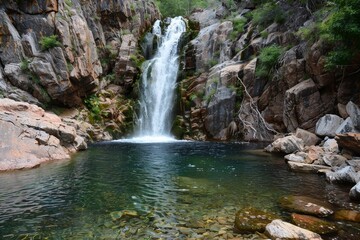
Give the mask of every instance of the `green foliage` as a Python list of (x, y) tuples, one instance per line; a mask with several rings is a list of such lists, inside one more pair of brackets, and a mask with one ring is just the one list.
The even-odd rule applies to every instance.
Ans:
[(139, 68), (141, 68), (142, 64), (145, 60), (145, 58), (140, 54), (135, 54), (137, 55), (132, 54), (131, 56), (130, 54), (130, 60), (135, 63), (135, 65)]
[(360, 0), (336, 0), (332, 1), (335, 3), (334, 9), (330, 15), (322, 25), (322, 35), (326, 36), (326, 39), (332, 43), (335, 49), (329, 53), (327, 57), (326, 66), (329, 69), (336, 67), (342, 67), (348, 64), (352, 61), (354, 57), (360, 54), (360, 7)]
[[(156, 3), (161, 12), (163, 16), (164, 17), (185, 16), (189, 15), (195, 8), (205, 8), (218, 5), (221, 1), (219, 0), (156, 0)], [(232, 0), (227, 0), (230, 1)]]
[(218, 60), (216, 59), (210, 59), (207, 64), (209, 68), (213, 67), (214, 66), (217, 64), (218, 64)]
[(56, 47), (60, 46), (61, 44), (57, 39), (57, 35), (52, 35), (50, 36), (45, 36), (40, 39), (40, 43), (42, 50), (47, 50)]
[(20, 69), (24, 72), (29, 72), (29, 64), (30, 62), (28, 58), (24, 58), (21, 62), (20, 65)]
[(216, 92), (216, 88), (211, 88), (211, 89), (208, 93), (207, 95), (206, 93), (203, 100), (207, 102), (208, 104), (214, 96)]
[(239, 35), (243, 33), (245, 29), (244, 28), (247, 22), (247, 19), (245, 18), (236, 18), (232, 20), (233, 24), (233, 30), (230, 35), (230, 39), (233, 40), (235, 40)]
[(102, 120), (101, 119), (101, 114), (100, 101), (99, 97), (95, 95), (92, 95), (90, 96), (84, 100), (85, 105), (88, 109), (90, 112), (90, 122), (94, 122)]
[(275, 45), (274, 45), (262, 48), (258, 57), (258, 64), (256, 70), (256, 76), (261, 77), (268, 77), (271, 73), (272, 69), (276, 66), (280, 57), (284, 52), (284, 49), (279, 46)]
[(252, 18), (254, 24), (259, 26), (262, 30), (268, 26), (274, 22), (281, 24), (284, 23), (286, 16), (283, 10), (276, 4), (272, 1), (261, 5), (256, 9), (249, 14)]

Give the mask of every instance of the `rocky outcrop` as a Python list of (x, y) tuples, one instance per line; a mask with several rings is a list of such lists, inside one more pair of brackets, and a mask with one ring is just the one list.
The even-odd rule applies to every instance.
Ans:
[(335, 138), (341, 148), (345, 149), (353, 153), (354, 155), (359, 156), (360, 156), (360, 133), (346, 133), (342, 134), (338, 134)]
[(276, 140), (265, 148), (265, 151), (272, 152), (291, 153), (292, 153), (296, 151), (300, 151), (303, 149), (304, 145), (303, 140), (292, 135), (282, 138), (280, 138)]
[(62, 121), (59, 117), (54, 114), (45, 112), (43, 109), (34, 105), (22, 102), (18, 102), (8, 99), (0, 99), (0, 130), (1, 134), (0, 151), (2, 157), (0, 161), (0, 171), (21, 169), (26, 168), (31, 168), (37, 166), (43, 162), (70, 158), (70, 154), (79, 150), (83, 150), (87, 148), (86, 143), (83, 138), (77, 135), (75, 128), (69, 126)]
[(323, 136), (335, 137), (336, 131), (341, 125), (342, 124), (344, 120), (343, 119), (336, 115), (330, 114), (326, 114), (326, 115), (322, 117), (316, 122), (316, 126), (315, 133), (319, 136)]

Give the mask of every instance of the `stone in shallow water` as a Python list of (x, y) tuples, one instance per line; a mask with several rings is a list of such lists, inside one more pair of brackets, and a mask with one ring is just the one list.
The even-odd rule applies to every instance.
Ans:
[(296, 226), (292, 224), (285, 222), (279, 219), (276, 219), (266, 226), (266, 235), (270, 237), (272, 239), (291, 239), (314, 240), (318, 240), (322, 239), (320, 235), (316, 233), (310, 231)]
[(139, 217), (138, 213), (136, 211), (128, 210), (122, 210), (124, 211), (119, 211), (111, 212), (110, 215), (113, 221), (115, 221), (125, 218), (129, 217), (127, 218)]
[(319, 234), (325, 234), (336, 233), (338, 230), (335, 224), (332, 223), (312, 216), (304, 215), (293, 213), (291, 216), (293, 222), (299, 227), (315, 232)]
[(265, 229), (266, 225), (276, 218), (278, 218), (279, 217), (275, 215), (252, 207), (248, 207), (238, 211), (235, 216), (235, 231), (239, 233), (248, 233), (263, 232)]
[(340, 210), (335, 212), (334, 217), (335, 220), (343, 220), (356, 222), (360, 222), (360, 213), (359, 211), (351, 210)]
[(333, 214), (332, 206), (329, 204), (313, 198), (305, 196), (285, 196), (281, 198), (279, 202), (281, 207), (290, 211), (295, 212), (313, 215), (323, 217), (329, 216), (329, 215)]

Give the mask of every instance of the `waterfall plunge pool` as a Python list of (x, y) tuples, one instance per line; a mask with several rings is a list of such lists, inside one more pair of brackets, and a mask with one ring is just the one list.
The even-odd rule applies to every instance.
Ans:
[[(231, 237), (239, 236), (232, 231), (235, 212), (247, 205), (270, 211), (283, 216), (286, 221), (289, 215), (278, 207), (278, 198), (285, 195), (306, 195), (327, 201), (339, 207), (357, 209), (358, 205), (348, 202), (348, 191), (350, 187), (330, 184), (321, 176), (289, 172), (282, 158), (265, 154), (260, 150), (263, 146), (258, 144), (198, 142), (141, 143), (110, 142), (91, 145), (87, 151), (76, 154), (71, 161), (50, 163), (35, 169), (0, 174), (0, 239), (186, 239), (192, 237), (196, 239), (206, 235), (205, 239), (214, 239), (220, 231), (224, 231)], [(115, 219), (125, 210), (136, 211), (139, 216), (132, 218)], [(358, 225), (346, 222), (341, 224), (346, 230), (353, 231), (359, 240)], [(251, 238), (255, 236), (242, 236)]]

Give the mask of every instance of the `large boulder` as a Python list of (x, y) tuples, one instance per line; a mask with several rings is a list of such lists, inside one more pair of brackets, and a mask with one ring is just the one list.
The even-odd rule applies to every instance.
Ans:
[(294, 131), (298, 127), (303, 129), (313, 131), (316, 123), (316, 122), (324, 112), (323, 107), (321, 96), (315, 84), (312, 79), (308, 79), (308, 80), (301, 82), (285, 92), (284, 107), (283, 120), (285, 125), (290, 132)]
[(276, 219), (266, 226), (266, 235), (268, 236), (272, 239), (289, 239), (293, 240), (297, 239), (306, 240), (318, 240), (322, 239), (320, 235), (311, 231), (301, 228), (289, 223), (283, 221), (279, 219)]
[(342, 148), (352, 152), (355, 155), (360, 156), (360, 133), (346, 133), (344, 134), (338, 134), (335, 138), (340, 148)]
[(292, 161), (288, 161), (287, 163), (290, 169), (295, 172), (313, 173), (317, 173), (321, 171), (326, 171), (324, 172), (331, 171), (331, 167), (325, 166), (324, 165), (310, 164), (300, 162)]
[(296, 137), (292, 135), (290, 135), (276, 140), (265, 148), (265, 151), (270, 152), (279, 152), (288, 154), (296, 151), (300, 151), (304, 148), (304, 144), (302, 140), (302, 139)]
[(360, 130), (360, 108), (355, 104), (351, 101), (350, 100), (346, 106), (346, 110), (350, 117), (354, 126), (359, 130)]
[(358, 131), (354, 126), (352, 119), (349, 117), (344, 120), (346, 121), (343, 121), (341, 125), (336, 129), (335, 133), (337, 134), (341, 134), (351, 132), (358, 132)]
[(342, 209), (344, 210), (340, 210), (336, 211), (333, 217), (336, 220), (343, 220), (356, 222), (360, 222), (360, 212), (358, 211), (352, 210), (348, 210)]
[(319, 136), (324, 136), (335, 137), (336, 131), (344, 121), (343, 119), (336, 115), (330, 114), (326, 114), (326, 115), (322, 117), (317, 121), (316, 126), (315, 133)]
[(0, 147), (1, 160), (0, 161), (0, 171), (11, 170), (34, 167), (46, 161), (63, 159), (67, 159), (71, 156), (69, 154), (78, 150), (86, 149), (86, 143), (83, 138), (77, 135), (75, 129), (65, 124), (58, 116), (46, 112), (38, 106), (22, 102), (18, 102), (8, 99), (0, 99), (0, 130), (1, 134)]

